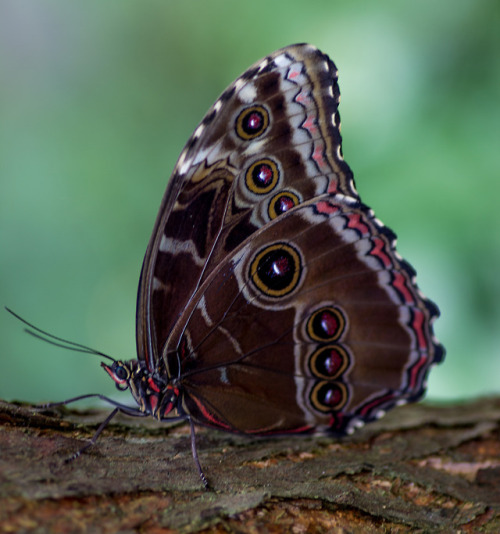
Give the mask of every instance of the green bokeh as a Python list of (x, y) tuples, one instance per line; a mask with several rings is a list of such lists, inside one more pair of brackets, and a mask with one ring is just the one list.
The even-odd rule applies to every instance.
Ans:
[[(0, 5), (0, 302), (49, 331), (123, 358), (135, 357), (135, 296), (141, 262), (166, 182), (185, 141), (221, 91), (250, 64), (276, 49), (296, 42), (311, 42), (330, 55), (339, 68), (345, 157), (354, 171), (360, 195), (399, 236), (399, 251), (418, 269), (421, 290), (437, 302), (443, 314), (435, 329), (448, 351), (446, 362), (431, 373), (429, 395), (435, 398), (463, 398), (500, 390), (500, 276), (499, 183), (500, 3), (486, 0), (399, 1), (218, 1), (89, 0), (85, 2), (5, 0)], [(94, 357), (62, 351), (22, 334), (22, 326), (5, 312), (0, 312), (1, 371), (0, 398), (55, 401), (86, 392), (114, 393), (114, 388)]]

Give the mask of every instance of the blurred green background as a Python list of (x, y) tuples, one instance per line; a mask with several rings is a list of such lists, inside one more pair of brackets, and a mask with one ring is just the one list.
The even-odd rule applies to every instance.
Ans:
[[(0, 5), (0, 302), (48, 331), (122, 358), (135, 358), (135, 299), (141, 263), (165, 185), (183, 145), (208, 108), (231, 81), (254, 62), (277, 48), (297, 42), (310, 42), (329, 54), (339, 68), (344, 156), (354, 171), (360, 195), (399, 236), (399, 252), (417, 268), (420, 288), (442, 308), (435, 332), (448, 350), (446, 362), (431, 372), (429, 396), (434, 399), (456, 399), (500, 391), (500, 266), (499, 191), (500, 2), (479, 0), (361, 1), (222, 1), (88, 0), (84, 2), (21, 0), (3, 0)], [(24, 335), (22, 325), (4, 311), (0, 311), (0, 398), (55, 401), (88, 392), (114, 394), (116, 390), (95, 357), (64, 351)]]

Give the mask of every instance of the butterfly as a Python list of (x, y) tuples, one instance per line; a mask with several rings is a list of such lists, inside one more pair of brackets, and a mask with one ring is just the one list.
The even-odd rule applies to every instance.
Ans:
[(164, 420), (181, 419), (190, 422), (193, 456), (203, 483), (208, 485), (196, 452), (195, 424), (253, 436), (312, 433), (349, 434), (363, 424), (378, 418), (394, 406), (421, 399), (430, 367), (444, 359), (444, 350), (433, 335), (433, 323), (439, 314), (437, 306), (421, 294), (415, 283), (415, 270), (395, 252), (396, 237), (359, 198), (351, 171), (342, 154), (338, 107), (340, 96), (335, 65), (327, 56), (311, 45), (299, 44), (280, 49), (252, 66), (223, 92), (191, 136), (177, 162), (162, 201), (142, 267), (137, 298), (137, 360), (112, 360), (101, 364), (120, 390), (129, 390), (137, 404), (134, 408), (107, 398), (115, 407), (91, 442), (117, 412)]

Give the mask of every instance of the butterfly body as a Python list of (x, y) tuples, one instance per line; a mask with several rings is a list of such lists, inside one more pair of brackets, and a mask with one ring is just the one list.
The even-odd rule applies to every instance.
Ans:
[(444, 350), (434, 338), (432, 324), (439, 313), (436, 306), (417, 290), (414, 270), (395, 251), (395, 237), (360, 200), (350, 169), (342, 158), (336, 67), (326, 56), (310, 45), (294, 45), (278, 51), (251, 67), (222, 94), (195, 131), (178, 160), (161, 205), (142, 268), (137, 305), (137, 361), (103, 366), (121, 389), (130, 388), (141, 413), (163, 420), (176, 417), (219, 429), (253, 435), (313, 432), (349, 433), (396, 405), (420, 399), (430, 367), (443, 359)]

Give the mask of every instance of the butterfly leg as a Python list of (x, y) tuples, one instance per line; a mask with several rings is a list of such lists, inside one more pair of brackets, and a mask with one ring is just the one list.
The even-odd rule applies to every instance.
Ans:
[(40, 405), (35, 407), (36, 410), (42, 410), (53, 407), (69, 404), (83, 399), (92, 398), (98, 398), (107, 402), (115, 406), (113, 410), (100, 425), (89, 442), (83, 447), (68, 458), (64, 460), (64, 463), (68, 463), (78, 458), (84, 452), (93, 445), (95, 444), (98, 438), (104, 429), (118, 412), (121, 412), (131, 416), (143, 417), (147, 415), (138, 409), (120, 404), (100, 394), (88, 394), (72, 398), (64, 401), (51, 403)]
[(199, 474), (201, 480), (204, 486), (207, 491), (209, 488), (209, 484), (207, 479), (202, 469), (199, 459), (196, 445), (195, 428), (194, 424), (191, 418), (189, 417), (190, 430), (191, 438), (191, 449), (193, 458)]
[(88, 443), (63, 462), (65, 463), (69, 463), (77, 458), (84, 452), (88, 449), (95, 444), (99, 436), (112, 419), (120, 410), (119, 408), (115, 408), (106, 418), (99, 426), (97, 430), (92, 437)]
[(130, 407), (126, 405), (117, 402), (103, 395), (99, 394), (85, 394), (62, 401), (49, 403), (35, 406), (33, 408), (38, 411), (49, 409), (54, 407), (63, 406), (85, 399), (93, 398), (97, 398), (110, 404), (116, 407), (119, 411), (131, 416), (145, 417), (147, 415), (139, 409), (134, 407)]

